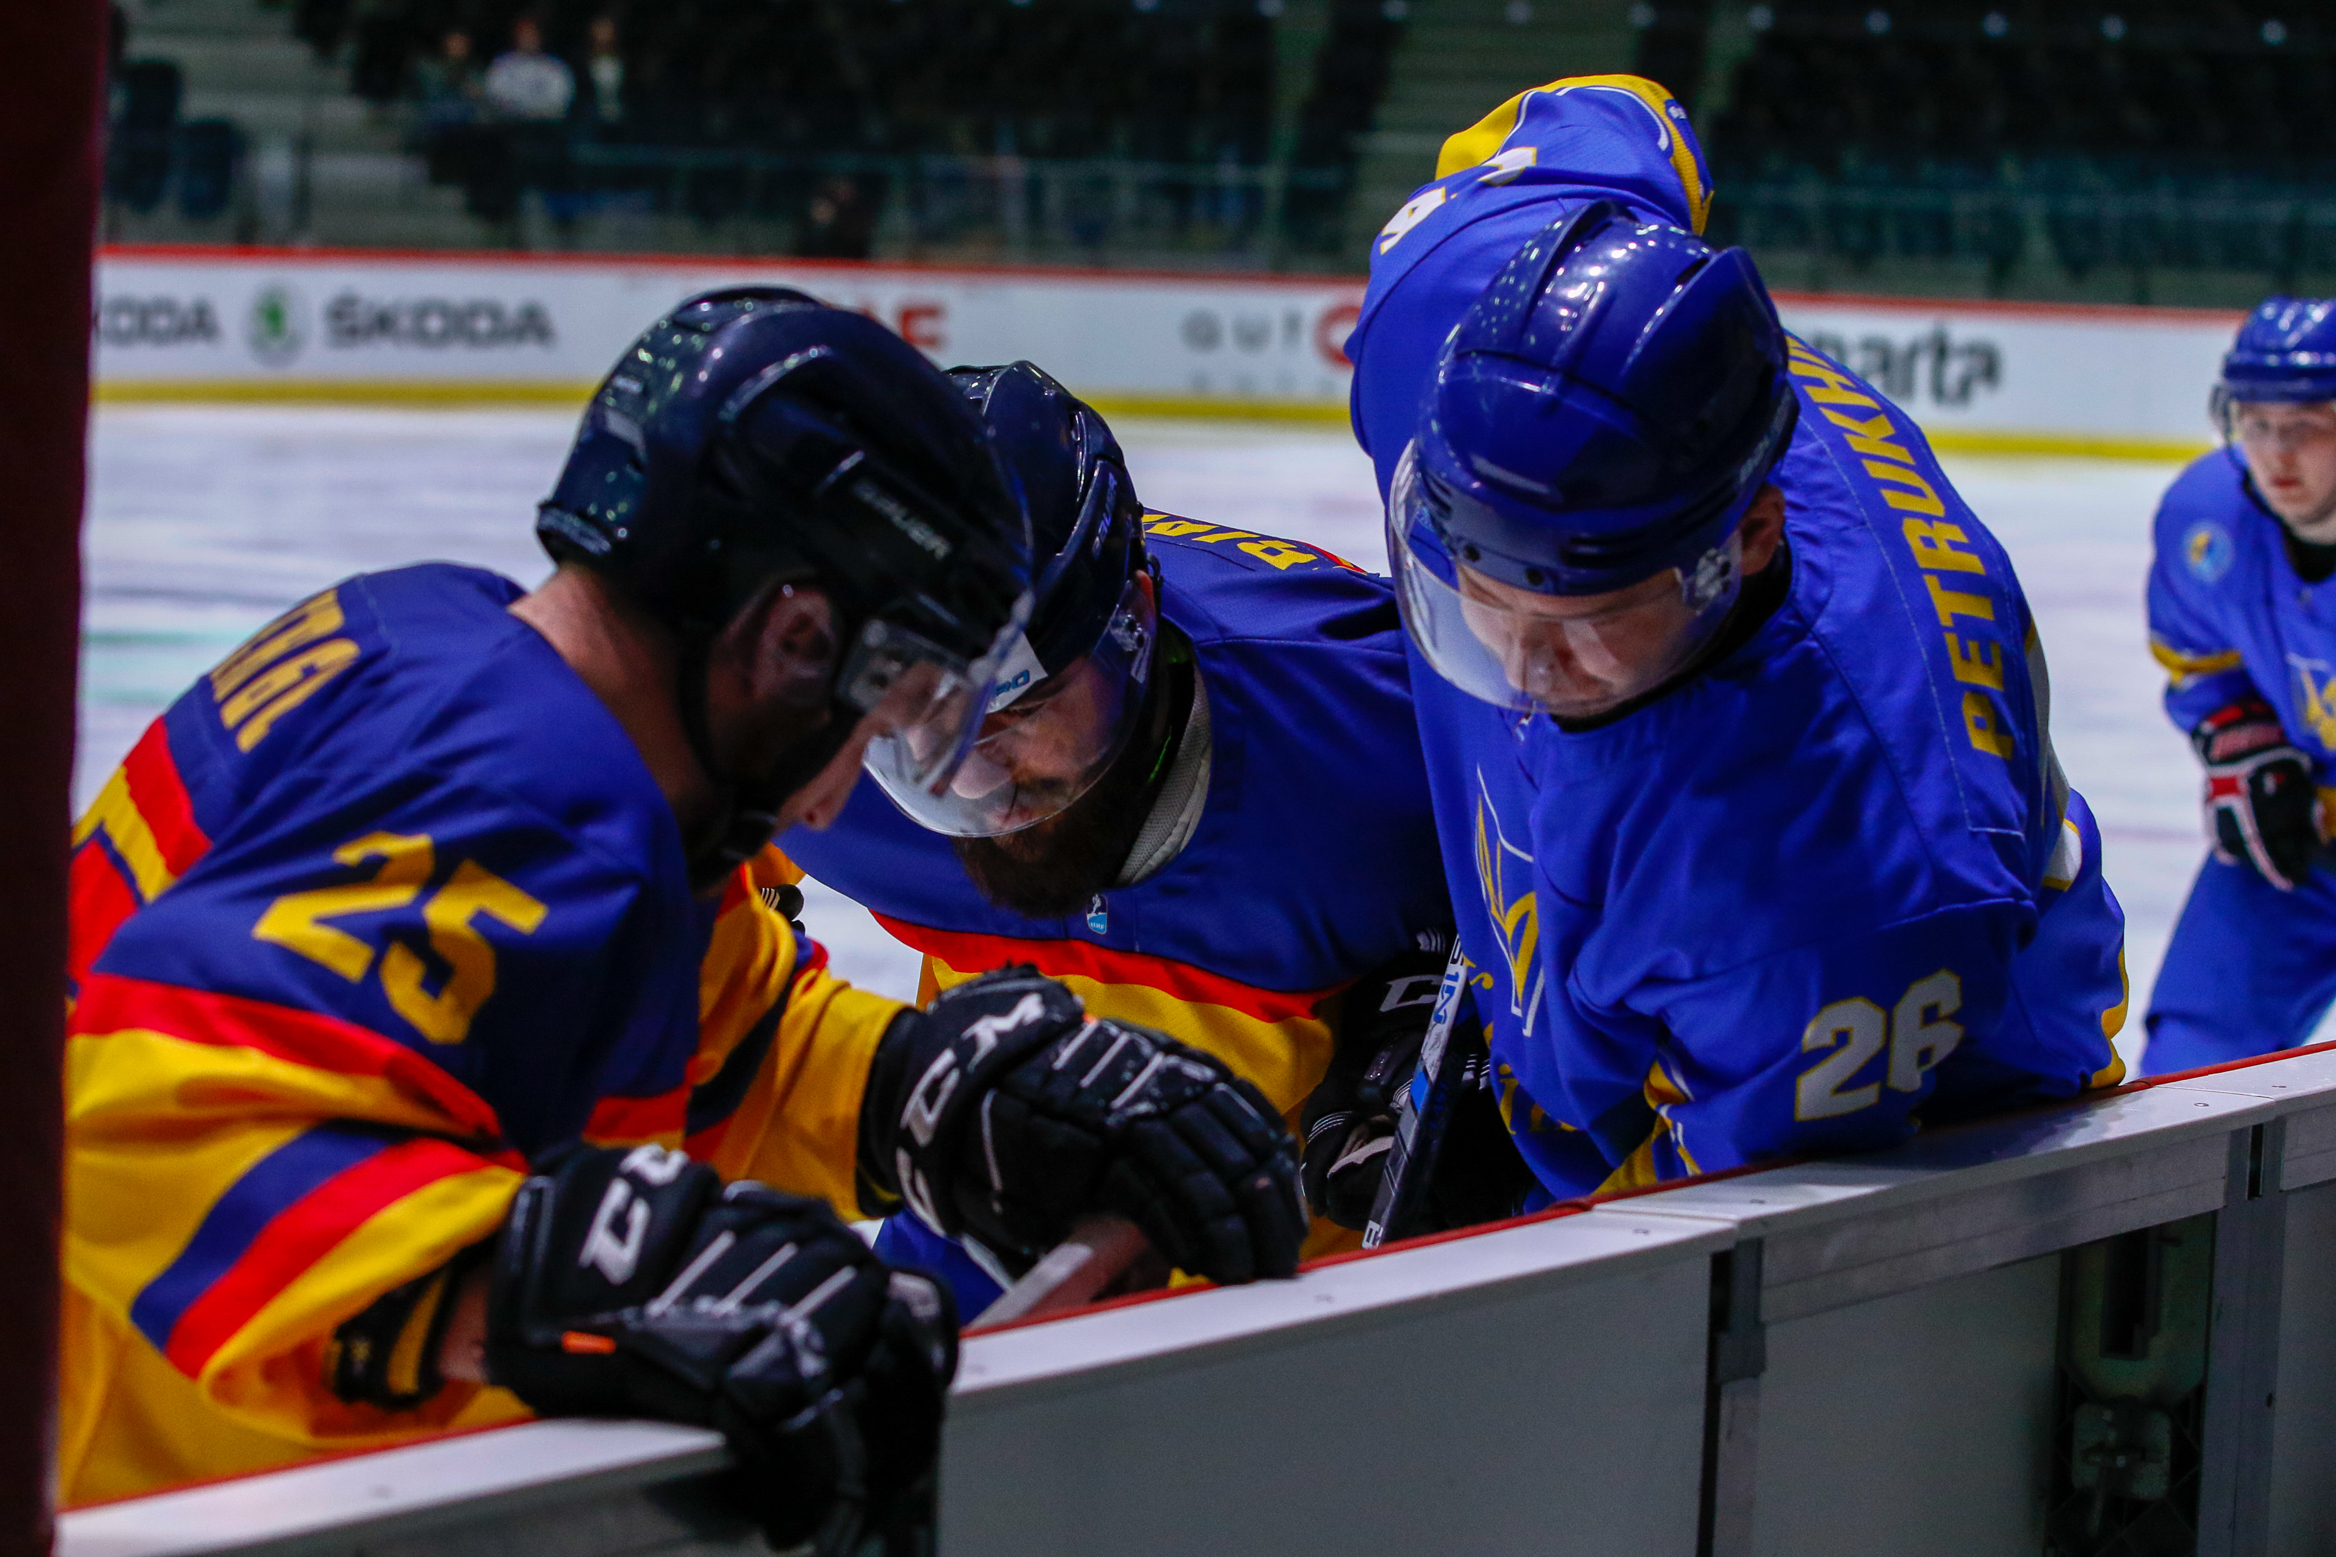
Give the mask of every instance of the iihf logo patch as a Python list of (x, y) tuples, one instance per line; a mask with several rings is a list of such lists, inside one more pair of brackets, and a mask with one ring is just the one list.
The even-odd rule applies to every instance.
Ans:
[(2235, 545), (2229, 533), (2216, 521), (2201, 520), (2189, 528), (2182, 540), (2183, 554), (2188, 567), (2195, 575), (2208, 584), (2217, 583), (2230, 569), (2235, 559)]

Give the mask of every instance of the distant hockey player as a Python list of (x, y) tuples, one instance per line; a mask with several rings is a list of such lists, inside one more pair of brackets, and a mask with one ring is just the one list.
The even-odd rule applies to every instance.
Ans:
[(898, 785), (947, 789), (1028, 613), (1026, 517), (963, 396), (909, 347), (871, 321), (774, 288), (702, 296), (651, 327), (598, 390), (538, 531), (560, 567), (533, 595), (482, 571), (437, 564), (351, 578), (295, 608), (197, 683), (150, 729), (76, 829), (62, 1496), (76, 1503), (539, 1413), (654, 1416), (723, 1430), (774, 1544), (855, 1550), (859, 1530), (915, 1519), (956, 1351), (948, 1301), (926, 1277), (887, 1269), (830, 1208), (884, 1213), (909, 1198), (934, 1222), (1029, 1259), (1094, 1211), (1133, 1216), (1179, 1264), (1232, 1281), (1293, 1270), (1304, 1225), (1295, 1157), (1273, 1109), (1215, 1060), (1138, 1027), (1087, 1021), (1069, 991), (1025, 971), (959, 987), (921, 1013), (838, 984), (742, 870), (780, 826), (832, 818), (869, 750)]
[(2121, 914), (2101, 879), (2098, 830), (2049, 747), (2042, 655), (2009, 559), (1950, 488), (1910, 418), (1854, 375), (1784, 334), (1749, 258), (1698, 239), (1709, 187), (1682, 109), (1650, 81), (1593, 76), (1526, 91), (1444, 146), (1438, 174), (1377, 237), (1364, 313), (1353, 337), (1355, 425), (1387, 492), (1389, 550), (1417, 664), (1412, 681), (1460, 927), (1517, 1141), (1553, 1195), (1643, 1184), (1784, 1153), (1884, 1147), (1928, 1124), (2113, 1082), (2124, 1003)]
[[(1223, 1059), (1296, 1125), (1339, 1036), (1364, 1052), (1424, 1028), (1443, 959), (1422, 940), (1448, 928), (1450, 915), (1410, 704), (1402, 634), (1390, 586), (1312, 547), (1143, 509), (1108, 424), (1043, 371), (1024, 364), (956, 371), (1029, 497), (1039, 580), (1030, 630), (1008, 661), (994, 707), (953, 787), (938, 796), (883, 775), (884, 791), (864, 786), (830, 830), (789, 834), (781, 844), (807, 872), (873, 909), (896, 936), (925, 953), (928, 993), (1005, 963), (1029, 963), (1075, 988), (1093, 1012), (1152, 1024)], [(997, 1289), (974, 1264), (905, 1215), (889, 1224), (878, 1248), (951, 1271), (969, 1312)], [(1329, 1166), (1341, 1156), (1345, 1133), (1308, 1153), (1309, 1191), (1347, 1224), (1318, 1220), (1308, 1253), (1350, 1247), (1369, 1205), (1329, 1207)]]
[(2252, 1056), (2305, 1042), (2336, 995), (2336, 877), (2326, 857), (2328, 775), (2336, 754), (2336, 509), (2336, 302), (2274, 297), (2247, 318), (2225, 360), (2212, 411), (2226, 445), (2195, 460), (2165, 495), (2157, 514), (2149, 606), (2152, 651), (2170, 674), (2164, 706), (2195, 747), (2205, 768), (2204, 813), (2210, 848), (2176, 928), (2150, 1002), (2145, 1067), (2161, 1073)]

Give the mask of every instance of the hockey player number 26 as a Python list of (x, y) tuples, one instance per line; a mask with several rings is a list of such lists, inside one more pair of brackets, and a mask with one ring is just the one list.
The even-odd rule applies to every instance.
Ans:
[[(1808, 1025), (1802, 1037), (1802, 1050), (1825, 1055), (1798, 1079), (1795, 1118), (1810, 1121), (1858, 1112), (1878, 1102), (1884, 1085), (1903, 1093), (1919, 1092), (1924, 1075), (1955, 1050), (1964, 1028), (1949, 1019), (1961, 1007), (1960, 977), (1944, 969), (1912, 984), (1890, 1014), (1863, 997), (1841, 1000), (1824, 1007)], [(1862, 1085), (1847, 1085), (1885, 1048), (1889, 1054), (1884, 1075)]]
[[(517, 886), (465, 859), (421, 907), (430, 947), (451, 971), (436, 994), (426, 987), (427, 966), (416, 950), (394, 939), (379, 954), (379, 977), (391, 1006), (433, 1044), (456, 1044), (466, 1038), (474, 1014), (495, 991), (495, 952), (473, 921), (482, 914), (524, 934), (533, 934), (547, 913), (544, 905)], [(254, 938), (286, 947), (356, 983), (375, 967), (375, 946), (325, 921), (343, 916), (399, 910), (414, 902), (435, 872), (434, 844), (428, 836), (376, 832), (348, 843), (333, 853), (336, 862), (353, 867), (377, 858), (383, 862), (367, 880), (285, 894), (272, 902), (253, 928)]]

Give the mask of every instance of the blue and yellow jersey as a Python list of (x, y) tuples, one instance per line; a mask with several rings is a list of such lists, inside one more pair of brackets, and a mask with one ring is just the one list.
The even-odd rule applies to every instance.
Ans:
[[(2120, 1076), (2110, 1041), (2125, 1019), (2121, 913), (2101, 877), (2098, 828), (2051, 755), (2043, 655), (2009, 558), (1948, 484), (1911, 418), (1838, 364), (1794, 341), (1788, 371), (1801, 401), (1799, 430), (1774, 478), (1786, 497), (1787, 596), (1751, 638), (1692, 680), (1605, 726), (1572, 732), (1475, 701), (1416, 664), (1415, 696), (1463, 946), (1472, 958), (1512, 1131), (1553, 1195), (1646, 1183), (1789, 1152), (1878, 1148), (1906, 1137), (1920, 1122), (2074, 1093)], [(1449, 146), (1441, 201), (1380, 244), (1357, 346), (1356, 424), (1385, 484), (1409, 439), (1442, 340), (1524, 240), (1595, 197), (1692, 226), (1706, 197), (1686, 118), (1650, 84), (1607, 81), (1541, 88)], [(1530, 176), (1547, 191), (1527, 206), (1514, 190)]]
[[(1222, 1058), (1294, 1120), (1329, 1061), (1337, 999), (1351, 982), (1450, 920), (1409, 698), (1409, 671), (1390, 585), (1310, 546), (1164, 514), (1146, 515), (1146, 538), (1162, 569), (1161, 615), (1189, 641), (1206, 703), (1212, 749), (1204, 813), (1185, 849), (1152, 876), (1099, 895), (1083, 916), (1038, 920), (987, 903), (955, 860), (949, 840), (915, 825), (868, 785), (824, 835), (797, 830), (781, 845), (811, 875), (869, 907), (895, 936), (924, 953), (927, 993), (1009, 962), (1028, 962), (1073, 987), (1091, 1011), (1153, 1026)], [(1336, 1246), (1340, 1233), (1326, 1224), (1309, 1253)]]
[(2155, 554), (2148, 592), (2151, 651), (2169, 675), (2164, 701), (2169, 716), (2186, 734), (2217, 709), (2258, 696), (2275, 709), (2290, 740), (2310, 757), (2331, 810), (2336, 807), (2336, 580), (2304, 581), (2289, 555), (2281, 523), (2254, 493), (2238, 450), (2226, 447), (2198, 457), (2163, 497), (2155, 521)]
[(71, 892), (66, 1335), (59, 1488), (68, 1505), (524, 1414), (507, 1393), (454, 1384), (411, 1413), (347, 1405), (326, 1389), (320, 1360), (334, 1326), (496, 1230), (531, 1155), (571, 1139), (682, 1146), (733, 1176), (751, 1175), (851, 1206), (858, 1109), (869, 1053), (898, 1006), (838, 985), (740, 871), (715, 901), (691, 896), (673, 813), (616, 718), (534, 630), (507, 612), (519, 589), (494, 575), (441, 565), (353, 578), (301, 604), (194, 685), (150, 728), (75, 829)]

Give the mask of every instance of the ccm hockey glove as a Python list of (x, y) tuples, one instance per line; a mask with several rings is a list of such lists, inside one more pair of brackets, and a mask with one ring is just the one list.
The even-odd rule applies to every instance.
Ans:
[(1171, 1264), (1224, 1283), (1293, 1274), (1306, 1227), (1294, 1143), (1264, 1097), (1214, 1058), (1153, 1030), (1088, 1016), (1070, 990), (1024, 966), (998, 970), (944, 992), (927, 1011), (903, 1013), (877, 1050), (861, 1119), (861, 1169), (880, 1191), (904, 1198), (922, 1219), (946, 1236), (975, 1238), (1017, 1273), (1070, 1234), (1077, 1218), (1114, 1211), (1136, 1223)]
[(1398, 1099), (1411, 1081), (1435, 1007), (1445, 963), (1441, 950), (1405, 953), (1351, 986), (1344, 998), (1336, 1050), (1323, 1078), (1302, 1107), (1303, 1188), (1313, 1212), (1343, 1227), (1361, 1230), (1371, 1216), (1395, 1134)]
[(723, 1186), (712, 1169), (656, 1145), (633, 1148), (568, 1147), (546, 1158), (518, 1194), (497, 1247), (488, 1320), (488, 1376), (544, 1416), (640, 1416), (718, 1429), (738, 1462), (734, 1480), (776, 1551), (810, 1541), (821, 1554), (855, 1553), (870, 1533), (904, 1534), (929, 1518), (944, 1394), (956, 1367), (955, 1315), (945, 1288), (918, 1272), (889, 1269), (824, 1205), (748, 1181)]
[[(1363, 1230), (1375, 1208), (1395, 1137), (1399, 1099), (1414, 1081), (1447, 960), (1440, 941), (1435, 948), (1395, 957), (1350, 988), (1345, 997), (1336, 1052), (1325, 1076), (1303, 1107), (1305, 1191), (1315, 1213), (1349, 1229)], [(1462, 1227), (1513, 1215), (1535, 1181), (1503, 1122), (1486, 1054), (1478, 1044), (1454, 1082), (1454, 1101), (1428, 1188), (1424, 1214), (1434, 1229)], [(1463, 1005), (1461, 1022), (1474, 1022)]]
[(2191, 736), (2205, 766), (2204, 809), (2206, 828), (2217, 856), (2228, 863), (2249, 863), (2265, 881), (2281, 891), (2291, 891), (2304, 880), (2321, 839), (2322, 815), (2313, 768), (2307, 756), (2289, 742), (2274, 710), (2257, 698), (2227, 706), (2204, 719)]

